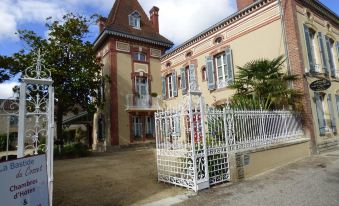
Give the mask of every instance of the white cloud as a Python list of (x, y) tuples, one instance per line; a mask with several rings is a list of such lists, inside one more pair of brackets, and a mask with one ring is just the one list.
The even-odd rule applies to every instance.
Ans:
[(233, 0), (214, 0), (212, 1), (204, 0), (155, 0), (150, 2), (149, 0), (139, 0), (144, 9), (146, 13), (155, 5), (160, 8), (159, 15), (159, 19), (160, 33), (167, 37), (169, 39), (173, 41), (176, 45), (181, 43), (185, 41), (225, 18), (231, 14), (235, 11), (234, 4)]
[[(160, 33), (165, 36), (176, 44), (179, 44), (202, 31), (212, 25), (225, 18), (235, 11), (234, 0), (215, 0), (211, 1), (207, 0), (138, 0), (147, 14), (154, 5), (160, 8), (159, 19), (160, 29)], [(27, 0), (0, 0), (0, 40), (13, 39), (17, 38), (14, 34), (17, 30), (19, 25), (28, 23), (45, 22), (45, 18), (50, 16), (59, 17), (66, 11), (85, 13), (87, 15), (92, 15), (88, 12), (98, 13), (104, 16), (107, 16), (114, 3), (114, 0)], [(90, 35), (97, 35), (95, 32)]]
[(1, 83), (0, 86), (0, 99), (6, 99), (12, 97), (13, 97), (14, 93), (13, 95), (13, 90), (12, 90), (14, 86), (19, 85), (19, 83), (17, 82), (4, 82), (6, 83)]
[(62, 7), (56, 3), (43, 0), (1, 0), (0, 5), (0, 40), (10, 39), (11, 40), (17, 40), (15, 33), (18, 29), (18, 24), (26, 23), (39, 22), (44, 22), (47, 17), (52, 16), (56, 17), (60, 17), (64, 11)]

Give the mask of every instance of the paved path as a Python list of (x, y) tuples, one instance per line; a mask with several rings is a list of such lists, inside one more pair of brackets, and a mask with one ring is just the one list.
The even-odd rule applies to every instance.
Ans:
[(323, 206), (339, 206), (339, 151), (317, 156), (313, 156), (280, 168), (266, 172), (266, 173), (239, 183), (220, 185), (200, 192), (196, 194), (183, 188), (157, 182), (155, 149), (125, 149), (121, 151), (97, 155), (93, 157), (68, 160), (55, 161), (54, 205), (59, 206), (78, 205), (95, 206), (108, 205), (140, 205), (155, 206), (178, 205), (190, 206), (201, 205), (206, 206), (210, 205), (245, 206)]
[(272, 170), (254, 178), (238, 183), (226, 185), (222, 185), (201, 192), (197, 195), (190, 198), (178, 204), (186, 206), (205, 205), (251, 206), (310, 206), (339, 206), (339, 151), (333, 152), (317, 156), (313, 156), (278, 169)]

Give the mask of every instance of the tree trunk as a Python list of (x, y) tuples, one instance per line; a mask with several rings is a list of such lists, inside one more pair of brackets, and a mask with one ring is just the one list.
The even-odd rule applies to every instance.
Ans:
[(63, 119), (63, 106), (61, 104), (57, 104), (57, 138), (58, 142), (61, 146), (62, 149), (64, 144), (63, 133), (62, 123)]

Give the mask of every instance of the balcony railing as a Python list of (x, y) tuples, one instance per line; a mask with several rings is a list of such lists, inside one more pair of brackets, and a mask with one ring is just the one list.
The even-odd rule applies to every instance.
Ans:
[(159, 104), (159, 100), (157, 97), (153, 97), (150, 95), (143, 95), (131, 94), (127, 94), (126, 97), (126, 110), (151, 110), (155, 111), (157, 110), (161, 110), (161, 108)]

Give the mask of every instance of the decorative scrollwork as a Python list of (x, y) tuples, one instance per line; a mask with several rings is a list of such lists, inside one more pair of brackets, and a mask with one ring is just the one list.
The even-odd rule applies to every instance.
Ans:
[(47, 137), (46, 122), (47, 120), (46, 115), (35, 115), (27, 119), (28, 120), (27, 122), (28, 128), (26, 131), (26, 136), (31, 142), (32, 143), (28, 145), (34, 150), (34, 154), (38, 154), (38, 151), (42, 144), (40, 144), (42, 139)]
[(40, 48), (35, 54), (36, 57), (33, 58), (33, 65), (29, 67), (25, 70), (25, 73), (24, 78), (43, 79), (51, 79), (51, 74), (50, 70), (46, 68), (44, 64), (45, 62), (41, 55)]
[(19, 111), (19, 103), (18, 99), (6, 99), (1, 101), (0, 106), (1, 110), (5, 113), (3, 114), (14, 115), (18, 115)]

